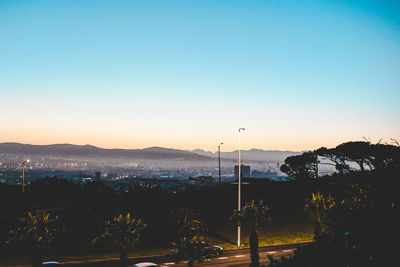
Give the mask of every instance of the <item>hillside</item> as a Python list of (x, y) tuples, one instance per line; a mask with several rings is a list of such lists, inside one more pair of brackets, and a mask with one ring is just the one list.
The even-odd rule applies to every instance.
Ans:
[(97, 147), (90, 145), (57, 144), (49, 145), (35, 145), (16, 143), (0, 143), (0, 154), (32, 155), (76, 157), (114, 158), (139, 159), (147, 159), (151, 160), (164, 159), (174, 159), (198, 161), (202, 161), (213, 160), (213, 158), (191, 152), (175, 149), (156, 147), (141, 149), (106, 149)]

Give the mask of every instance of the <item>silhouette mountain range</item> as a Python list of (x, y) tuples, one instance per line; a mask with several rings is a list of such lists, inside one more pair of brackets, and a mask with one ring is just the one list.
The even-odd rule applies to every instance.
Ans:
[[(137, 159), (142, 159), (153, 160), (162, 159), (196, 161), (209, 161), (214, 160), (219, 154), (198, 149), (192, 151), (158, 147), (152, 147), (141, 149), (105, 149), (90, 145), (57, 144), (45, 145), (36, 145), (8, 142), (6, 143), (0, 143), (0, 154), (32, 155), (41, 156), (85, 157), (106, 158)], [(282, 161), (288, 156), (300, 154), (302, 152), (254, 149), (249, 150), (242, 150), (243, 159), (251, 161)], [(221, 158), (232, 160), (237, 159), (238, 151), (221, 152)]]
[(116, 158), (143, 159), (172, 159), (195, 160), (211, 160), (212, 158), (194, 153), (181, 150), (158, 147), (153, 147), (142, 149), (105, 149), (90, 145), (57, 144), (47, 145), (36, 145), (16, 143), (0, 143), (0, 154), (9, 154), (32, 155), (76, 157)]

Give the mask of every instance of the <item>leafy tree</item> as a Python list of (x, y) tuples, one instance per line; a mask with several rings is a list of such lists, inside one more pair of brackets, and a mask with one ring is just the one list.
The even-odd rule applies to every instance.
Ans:
[(361, 171), (365, 171), (365, 166), (369, 166), (370, 171), (372, 169), (371, 162), (371, 143), (366, 141), (358, 141), (356, 142), (348, 142), (341, 144), (338, 146), (336, 148), (337, 153), (341, 155), (346, 161), (352, 161), (358, 164)]
[(250, 242), (251, 258), (251, 262), (250, 267), (259, 267), (259, 255), (258, 251), (259, 243), (258, 237), (257, 228), (261, 223), (264, 223), (269, 216), (269, 208), (264, 204), (264, 200), (259, 200), (257, 203), (254, 199), (250, 202), (247, 202), (240, 211), (236, 210), (233, 213), (231, 217), (232, 222), (237, 220), (246, 222), (250, 227), (250, 236), (249, 238)]
[(213, 255), (209, 254), (210, 250), (208, 250), (204, 242), (206, 234), (208, 230), (204, 222), (201, 221), (193, 210), (182, 208), (171, 211), (171, 223), (176, 232), (175, 239), (172, 244), (177, 250), (176, 255), (177, 261), (184, 260), (188, 261), (188, 266), (190, 267), (194, 265), (194, 262), (202, 262)]
[(355, 184), (351, 186), (351, 190), (347, 191), (347, 196), (342, 201), (342, 206), (347, 210), (351, 212), (356, 211), (368, 209), (372, 209), (374, 201), (373, 201), (372, 197), (372, 193), (369, 187), (370, 186), (360, 186), (359, 184)]
[(127, 266), (127, 251), (129, 247), (134, 241), (139, 241), (140, 237), (143, 232), (147, 227), (140, 218), (133, 216), (129, 213), (125, 214), (126, 215), (121, 214), (112, 218), (112, 219), (107, 221), (105, 226), (104, 233), (93, 241), (94, 243), (100, 240), (104, 240), (110, 242), (112, 245), (120, 250), (120, 266), (123, 267)]
[(312, 198), (310, 199), (306, 199), (305, 208), (305, 212), (309, 214), (309, 216), (313, 218), (315, 222), (315, 228), (314, 232), (315, 238), (319, 237), (321, 233), (321, 225), (323, 221), (323, 220), (327, 219), (329, 211), (335, 206), (335, 201), (332, 195), (325, 196), (321, 193), (319, 191), (315, 193), (312, 193)]
[(372, 144), (368, 141), (358, 141), (356, 142), (347, 142), (339, 145), (335, 148), (330, 148), (322, 147), (314, 151), (315, 154), (329, 160), (330, 162), (321, 163), (335, 166), (339, 173), (343, 174), (345, 170), (350, 171), (349, 161), (356, 163), (361, 171), (366, 171), (366, 166), (370, 170), (383, 170), (389, 168), (395, 168), (400, 166), (400, 146), (379, 143), (375, 144)]
[(54, 227), (53, 221), (50, 218), (50, 214), (45, 212), (34, 215), (29, 211), (26, 217), (21, 218), (21, 222), (20, 226), (14, 229), (9, 232), (9, 238), (6, 242), (10, 244), (16, 242), (23, 242), (31, 248), (32, 266), (36, 267), (41, 265), (41, 263), (45, 249), (49, 247), (54, 240), (56, 234), (60, 229)]
[(339, 145), (335, 148), (329, 148), (322, 147), (314, 151), (314, 153), (321, 157), (328, 159), (331, 162), (325, 162), (321, 164), (327, 164), (335, 166), (339, 173), (343, 174), (345, 170), (350, 171), (349, 161), (356, 163), (361, 171), (367, 171), (366, 166), (370, 170), (381, 170), (389, 168), (395, 168), (400, 166), (400, 146), (379, 143), (375, 144), (372, 144), (368, 141), (358, 141), (356, 142), (347, 142)]
[(387, 144), (382, 144), (378, 143), (378, 144), (371, 145), (371, 149), (370, 150), (371, 156), (369, 160), (370, 164), (372, 165), (374, 169), (379, 170), (383, 170), (383, 169), (400, 167), (400, 146), (389, 145)]
[(296, 180), (302, 180), (304, 181), (311, 177), (318, 178), (318, 157), (315, 153), (311, 152), (305, 152), (300, 155), (290, 156), (285, 159), (285, 163), (280, 167), (281, 171), (296, 178)]
[(345, 158), (340, 151), (335, 148), (331, 148), (329, 149), (325, 147), (322, 147), (314, 151), (315, 154), (323, 158), (328, 159), (331, 163), (327, 162), (323, 163), (320, 162), (320, 164), (325, 164), (334, 166), (339, 172), (340, 174), (344, 174), (345, 170), (349, 171), (349, 166)]

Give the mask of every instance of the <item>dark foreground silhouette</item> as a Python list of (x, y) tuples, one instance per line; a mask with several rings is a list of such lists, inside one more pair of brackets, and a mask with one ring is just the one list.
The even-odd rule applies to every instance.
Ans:
[[(117, 249), (121, 251), (121, 263), (124, 264), (127, 252), (139, 248), (145, 249), (150, 247), (169, 248), (176, 247), (181, 259), (191, 257), (195, 260), (190, 264), (209, 256), (198, 252), (205, 251), (208, 235), (215, 233), (222, 227), (236, 227), (230, 223), (230, 217), (237, 206), (237, 186), (229, 184), (200, 188), (190, 187), (181, 192), (171, 192), (158, 188), (145, 187), (133, 182), (124, 191), (117, 193), (111, 188), (100, 182), (91, 182), (82, 186), (55, 177), (37, 180), (25, 188), (25, 193), (18, 187), (0, 183), (0, 257), (5, 258), (19, 258), (23, 255), (31, 255), (34, 265), (44, 258), (57, 258), (57, 255), (102, 254)], [(353, 142), (343, 144), (333, 149), (323, 148), (297, 156), (288, 157), (282, 169), (294, 178), (290, 182), (269, 182), (245, 185), (242, 194), (243, 203), (259, 202), (262, 198), (274, 223), (295, 223), (298, 219), (312, 218), (315, 226), (315, 243), (297, 250), (293, 257), (279, 261), (272, 260), (271, 266), (396, 266), (396, 245), (399, 239), (399, 183), (400, 159), (399, 147), (395, 145), (371, 144), (367, 142)], [(176, 211), (183, 209), (195, 211), (194, 224), (202, 228), (182, 236), (177, 223)], [(334, 164), (337, 173), (322, 177), (318, 176), (318, 165), (327, 163)], [(257, 249), (257, 224), (250, 220), (253, 250)], [(101, 235), (110, 237), (111, 232), (113, 242), (98, 239)], [(257, 266), (258, 254), (252, 253), (253, 266)], [(139, 224), (127, 218), (127, 213), (134, 215)], [(115, 242), (123, 245), (116, 249)], [(203, 232), (203, 224), (208, 231)], [(115, 238), (119, 234), (121, 239)]]

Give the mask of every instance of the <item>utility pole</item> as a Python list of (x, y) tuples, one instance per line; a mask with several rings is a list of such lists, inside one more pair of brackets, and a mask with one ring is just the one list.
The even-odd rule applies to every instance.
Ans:
[[(240, 213), (241, 209), (241, 133), (242, 129), (244, 132), (245, 128), (239, 128), (239, 140), (238, 159), (238, 210)], [(237, 244), (239, 248), (241, 244), (240, 224), (240, 221), (238, 221), (237, 238)]]
[(219, 172), (219, 184), (221, 184), (221, 170), (220, 155), (220, 146), (224, 144), (221, 142), (218, 146), (218, 162), (219, 170), (218, 168)]

